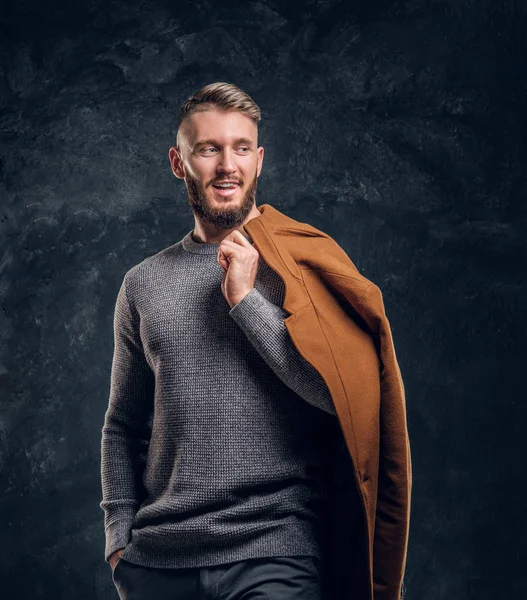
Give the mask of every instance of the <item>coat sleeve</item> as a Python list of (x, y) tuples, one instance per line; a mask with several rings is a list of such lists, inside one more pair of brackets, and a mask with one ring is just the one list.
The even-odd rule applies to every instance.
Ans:
[(254, 286), (249, 293), (239, 302), (230, 309), (229, 314), (242, 329), (254, 347), (274, 372), (287, 386), (312, 405), (336, 416), (336, 410), (330, 393), (324, 381), (316, 369), (300, 355), (289, 335), (283, 320), (289, 315), (286, 311), (268, 300)]
[(374, 333), (379, 343), (382, 366), (381, 375), (380, 436), (380, 450), (376, 517), (374, 535), (373, 571), (374, 600), (399, 600), (402, 596), (409, 532), (412, 471), (409, 439), (407, 427), (405, 393), (402, 377), (396, 357), (390, 326), (386, 316), (381, 292), (375, 284), (367, 288), (370, 301), (380, 316), (374, 324)]
[(105, 415), (102, 431), (101, 456), (102, 500), (100, 507), (105, 511), (105, 534), (106, 538), (105, 561), (115, 550), (125, 547), (129, 540), (133, 518), (145, 494), (142, 478), (150, 436), (149, 418), (152, 412), (154, 388), (154, 375), (146, 361), (138, 330), (138, 317), (131, 308), (127, 297), (125, 276), (117, 297), (114, 314), (114, 350), (111, 374), (109, 403)]

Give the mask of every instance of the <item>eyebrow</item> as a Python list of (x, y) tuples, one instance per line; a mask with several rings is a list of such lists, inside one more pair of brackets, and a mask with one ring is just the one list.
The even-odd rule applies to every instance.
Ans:
[[(195, 143), (194, 148), (198, 148), (200, 146), (209, 144), (214, 145), (219, 145), (216, 140), (211, 139), (207, 139), (205, 140), (201, 140)], [(234, 144), (243, 143), (244, 143), (252, 147), (253, 143), (250, 139), (243, 137), (239, 137), (234, 140)]]

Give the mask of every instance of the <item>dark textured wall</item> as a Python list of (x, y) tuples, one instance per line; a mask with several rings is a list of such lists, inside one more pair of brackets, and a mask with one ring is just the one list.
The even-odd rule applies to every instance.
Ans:
[(197, 88), (214, 81), (232, 81), (250, 94), (264, 112), (259, 141), (266, 151), (257, 204), (268, 203), (331, 234), (345, 249), (361, 271), (382, 289), (406, 388), (414, 471), (414, 490), (407, 574), (408, 600), (518, 600), (526, 597), (524, 496), (525, 484), (525, 390), (520, 385), (525, 366), (525, 261), (526, 117), (526, 3), (459, 0), (284, 3), (280, 2), (128, 1), (49, 2), (23, 1), (2, 3), (0, 22), (0, 446), (1, 472), (0, 582), (6, 598), (85, 599), (118, 598), (103, 553), (104, 542), (100, 484), (100, 433), (108, 399), (114, 300), (126, 269), (179, 239), (194, 226), (184, 184), (171, 174), (167, 154), (174, 137), (178, 106)]

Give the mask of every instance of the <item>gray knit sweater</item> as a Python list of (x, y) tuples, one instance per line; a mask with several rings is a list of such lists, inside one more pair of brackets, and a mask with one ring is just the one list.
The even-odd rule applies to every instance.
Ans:
[(327, 497), (322, 480), (323, 466), (322, 453), (325, 424), (337, 418), (331, 396), (321, 376), (297, 351), (282, 320), (289, 315), (282, 307), (285, 284), (260, 256), (254, 288), (231, 310), (220, 289), (223, 270), (216, 260), (219, 243), (196, 243), (190, 230), (181, 241), (133, 266), (125, 275), (117, 297), (114, 318), (114, 347), (109, 402), (104, 420), (101, 449), (102, 501), (99, 506), (105, 511), (106, 559), (117, 549), (125, 547), (122, 557), (139, 565), (163, 568), (211, 566), (249, 558), (294, 555), (321, 556), (322, 517)]

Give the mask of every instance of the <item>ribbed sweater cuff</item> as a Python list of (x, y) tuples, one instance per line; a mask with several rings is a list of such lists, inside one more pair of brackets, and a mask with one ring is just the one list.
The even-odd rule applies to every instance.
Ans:
[(250, 330), (259, 329), (262, 325), (266, 325), (268, 329), (269, 324), (279, 322), (281, 326), (283, 321), (289, 314), (280, 307), (272, 303), (259, 292), (259, 290), (253, 287), (245, 297), (230, 309), (229, 314), (243, 329)]
[(132, 521), (130, 520), (118, 520), (110, 524), (105, 531), (106, 538), (105, 553), (105, 559), (108, 563), (110, 555), (117, 550), (126, 546), (130, 538), (131, 525)]

